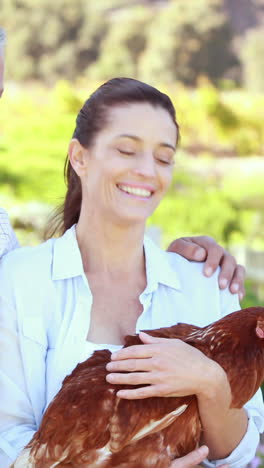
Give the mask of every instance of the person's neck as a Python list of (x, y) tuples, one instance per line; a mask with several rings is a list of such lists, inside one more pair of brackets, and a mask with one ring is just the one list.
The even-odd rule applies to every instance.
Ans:
[(76, 235), (82, 258), (85, 273), (93, 275), (99, 274), (103, 277), (106, 275), (118, 279), (126, 279), (134, 273), (138, 275), (145, 274), (145, 264), (143, 246), (145, 225), (135, 226), (125, 226), (114, 224), (109, 221), (104, 220), (93, 217), (87, 217), (81, 216), (76, 227)]

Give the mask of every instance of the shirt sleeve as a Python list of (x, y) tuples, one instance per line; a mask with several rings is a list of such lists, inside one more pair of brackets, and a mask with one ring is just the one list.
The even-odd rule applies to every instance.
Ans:
[(14, 305), (6, 298), (5, 287), (10, 278), (4, 277), (5, 270), (0, 269), (0, 374), (0, 464), (1, 468), (5, 468), (10, 466), (10, 461), (14, 461), (20, 452), (30, 440), (37, 429), (34, 413), (27, 388), (27, 384), (24, 372), (24, 368), (20, 344), (17, 315)]
[[(229, 468), (243, 468), (254, 458), (260, 438), (258, 435), (264, 431), (264, 409), (262, 393), (260, 388), (253, 397), (244, 407), (248, 415), (248, 424), (247, 431), (239, 444), (227, 458), (213, 461), (206, 460), (201, 464), (208, 468), (214, 468), (228, 463)], [(222, 314), (223, 316), (241, 309), (237, 295), (233, 295), (227, 290), (223, 290), (221, 293), (221, 302)]]
[(19, 245), (18, 241), (9, 221), (9, 219), (7, 214), (1, 207), (0, 209), (0, 258), (7, 253), (12, 250), (18, 247), (19, 247)]

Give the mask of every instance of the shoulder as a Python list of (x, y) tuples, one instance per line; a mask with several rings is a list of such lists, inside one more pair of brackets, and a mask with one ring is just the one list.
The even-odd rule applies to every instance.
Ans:
[(178, 273), (180, 277), (185, 278), (187, 274), (190, 280), (190, 275), (195, 277), (197, 276), (200, 277), (200, 276), (204, 277), (203, 273), (204, 263), (205, 262), (199, 262), (191, 261), (180, 255), (176, 253), (165, 251), (164, 254), (166, 257), (167, 261), (172, 269)]
[(52, 252), (54, 239), (51, 239), (35, 247), (24, 247), (18, 248), (6, 254), (0, 262), (0, 284), (5, 286), (14, 287), (23, 285), (24, 288), (32, 288), (36, 281), (40, 282), (43, 277), (49, 277), (52, 260)]
[[(52, 239), (36, 247), (27, 247), (19, 248), (5, 255), (0, 262), (0, 313), (6, 315), (8, 310), (9, 318), (18, 321), (20, 328), (28, 316), (29, 329), (35, 329), (40, 326), (35, 320), (49, 320), (54, 310), (54, 303), (55, 299), (54, 292), (54, 287), (51, 274), (52, 260), (53, 241)], [(33, 316), (35, 321), (31, 321)]]
[(40, 268), (42, 265), (47, 264), (50, 260), (52, 254), (52, 250), (55, 239), (49, 239), (48, 241), (44, 242), (37, 246), (31, 247), (22, 247), (13, 251), (8, 253), (3, 259), (1, 263), (4, 268), (11, 269), (15, 266), (17, 270), (18, 269), (22, 268), (26, 270), (33, 267), (37, 264)]
[(190, 284), (204, 283), (207, 278), (205, 278), (202, 271), (203, 269), (204, 263), (192, 262), (181, 256), (175, 253), (162, 250), (148, 238), (145, 238), (144, 244), (147, 261), (147, 269), (152, 271), (155, 278), (158, 283), (162, 283), (169, 286), (176, 287), (178, 282), (181, 286), (181, 289), (185, 289), (190, 290)]
[[(204, 321), (208, 317), (209, 322), (219, 318), (224, 315), (231, 313), (240, 309), (240, 306), (237, 294), (233, 294), (229, 291), (228, 287), (222, 290), (219, 287), (218, 279), (220, 271), (219, 266), (211, 277), (205, 276), (203, 272), (204, 262), (198, 262), (190, 261), (175, 253), (169, 252), (164, 252), (172, 269), (177, 276), (183, 293), (193, 305), (202, 317), (204, 316)], [(210, 311), (210, 316), (207, 315)]]
[[(232, 295), (227, 288), (223, 290), (219, 290), (218, 278), (220, 270), (219, 267), (211, 277), (207, 277), (203, 274), (204, 262), (198, 262), (190, 261), (176, 253), (165, 251), (156, 246), (148, 239), (145, 244), (147, 254), (147, 267), (149, 263), (152, 274), (160, 285), (157, 291), (160, 302), (165, 301), (169, 296), (169, 302), (168, 304), (171, 309), (175, 308), (178, 310), (177, 315), (181, 322), (194, 323), (200, 326), (204, 326), (213, 321), (217, 320), (222, 316), (240, 309), (237, 295)], [(165, 296), (163, 293), (165, 286)]]
[(211, 291), (211, 293), (215, 292), (219, 293), (218, 277), (220, 272), (220, 268), (218, 267), (211, 277), (205, 276), (203, 271), (205, 263), (203, 262), (190, 261), (178, 254), (171, 252), (164, 252), (164, 253), (171, 268), (177, 275), (181, 284), (184, 289), (200, 290), (200, 292), (204, 291), (206, 292)]
[(165, 252), (166, 258), (172, 270), (177, 277), (180, 283), (182, 291), (186, 294), (191, 294), (207, 295), (209, 292), (214, 295), (218, 296), (219, 289), (218, 282), (218, 276), (220, 271), (219, 267), (211, 277), (206, 277), (203, 272), (204, 266), (204, 262), (199, 262), (191, 261), (185, 258), (178, 254), (170, 252)]
[(178, 254), (173, 252), (165, 251), (155, 244), (151, 238), (145, 235), (144, 241), (144, 245), (147, 261), (150, 260), (155, 268), (159, 267), (168, 271), (169, 272), (177, 274), (177, 276), (182, 277), (189, 276), (190, 274), (195, 275), (201, 275), (204, 263), (191, 262), (185, 258)]

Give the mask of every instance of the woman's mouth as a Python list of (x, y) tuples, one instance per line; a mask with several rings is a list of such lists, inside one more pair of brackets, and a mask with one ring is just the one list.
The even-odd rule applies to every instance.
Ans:
[(117, 187), (123, 192), (127, 193), (127, 194), (142, 198), (149, 198), (151, 197), (153, 192), (150, 191), (144, 188), (133, 187), (121, 184), (117, 184)]

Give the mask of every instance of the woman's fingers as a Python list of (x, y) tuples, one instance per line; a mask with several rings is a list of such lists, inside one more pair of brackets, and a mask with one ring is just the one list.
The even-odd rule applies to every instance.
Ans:
[(160, 385), (148, 385), (134, 389), (124, 390), (120, 390), (116, 393), (117, 397), (130, 400), (143, 399), (159, 396), (161, 394), (162, 390), (162, 386)]
[(124, 372), (151, 371), (153, 368), (153, 362), (149, 359), (129, 359), (125, 360), (117, 361), (112, 361), (107, 364), (106, 367), (107, 371), (112, 372)]
[(106, 376), (106, 380), (110, 383), (112, 384), (127, 385), (141, 385), (152, 384), (155, 377), (153, 373), (147, 372), (149, 373), (143, 372), (134, 372), (130, 373), (111, 373)]
[(143, 346), (141, 345), (135, 345), (127, 347), (128, 348), (123, 348), (111, 354), (111, 360), (114, 361), (128, 359), (137, 359), (150, 358), (154, 355), (159, 353), (159, 349), (156, 344), (148, 344)]
[(176, 460), (171, 463), (170, 468), (194, 468), (206, 458), (209, 452), (207, 446), (203, 446), (193, 451), (187, 455), (181, 458)]

